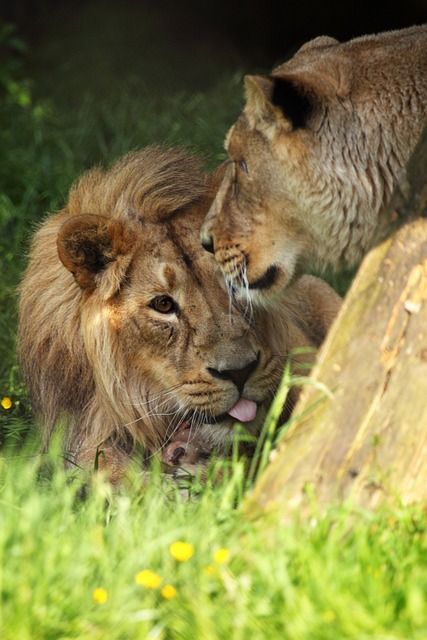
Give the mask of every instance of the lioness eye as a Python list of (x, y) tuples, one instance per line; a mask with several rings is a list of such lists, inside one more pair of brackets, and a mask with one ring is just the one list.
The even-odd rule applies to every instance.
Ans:
[(175, 302), (171, 297), (167, 296), (160, 296), (155, 298), (154, 298), (150, 304), (151, 308), (160, 313), (167, 314), (175, 312), (177, 308)]
[(243, 159), (239, 161), (239, 164), (242, 169), (245, 173), (248, 173), (248, 168), (246, 163)]

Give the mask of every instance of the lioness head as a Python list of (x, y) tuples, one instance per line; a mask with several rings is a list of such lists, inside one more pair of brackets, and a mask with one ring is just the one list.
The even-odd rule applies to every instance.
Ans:
[(342, 44), (329, 37), (320, 37), (304, 45), (293, 58), (266, 76), (249, 76), (245, 77), (246, 103), (242, 112), (225, 139), (229, 159), (220, 188), (202, 227), (201, 238), (204, 247), (213, 252), (227, 280), (250, 296), (255, 303), (275, 304), (284, 288), (299, 274), (311, 269), (340, 268), (356, 265), (369, 248), (381, 209), (390, 196), (400, 171), (417, 141), (427, 117), (427, 26), (361, 38)]
[(287, 331), (283, 320), (278, 321), (281, 333), (276, 341), (267, 339), (272, 324), (250, 315), (249, 310), (230, 297), (214, 257), (204, 251), (199, 242), (200, 224), (212, 200), (213, 186), (200, 170), (199, 162), (184, 151), (152, 148), (127, 156), (108, 171), (94, 169), (81, 178), (73, 188), (63, 211), (47, 219), (35, 235), (30, 254), (30, 261), (20, 288), (19, 325), (19, 355), (35, 412), (39, 417), (47, 442), (58, 424), (65, 421), (67, 454), (79, 464), (92, 464), (98, 448), (113, 478), (118, 478), (135, 445), (140, 443), (148, 456), (160, 450), (183, 424), (201, 433), (206, 446), (221, 448), (230, 437), (236, 420), (245, 424), (250, 435), (260, 430), (265, 410), (277, 386), (290, 341), (311, 344), (296, 326)]

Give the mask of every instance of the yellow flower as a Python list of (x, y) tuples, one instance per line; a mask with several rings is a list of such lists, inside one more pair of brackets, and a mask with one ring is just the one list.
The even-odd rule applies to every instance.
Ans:
[(180, 541), (178, 541), (170, 545), (169, 550), (172, 556), (175, 560), (180, 562), (184, 562), (188, 560), (193, 556), (194, 552), (194, 548), (192, 544)]
[(211, 565), (207, 565), (204, 569), (203, 571), (205, 575), (214, 576), (216, 576), (218, 571), (216, 566)]
[(332, 610), (328, 610), (324, 612), (323, 617), (325, 621), (329, 623), (334, 621), (336, 619), (336, 615), (335, 614)]
[(161, 590), (161, 595), (166, 599), (170, 599), (174, 598), (177, 594), (177, 591), (173, 585), (167, 584)]
[(1, 401), (1, 406), (5, 409), (7, 410), (11, 408), (12, 406), (12, 402), (10, 398), (8, 397), (3, 397), (3, 399)]
[(150, 570), (141, 570), (135, 577), (135, 582), (149, 589), (156, 589), (162, 583), (162, 578), (158, 575)]
[(94, 601), (99, 604), (105, 604), (105, 603), (108, 599), (108, 593), (104, 588), (100, 587), (101, 588), (96, 588), (93, 592), (92, 596)]
[(224, 548), (219, 548), (214, 554), (214, 561), (218, 564), (223, 564), (228, 562), (230, 555), (230, 553), (228, 549)]

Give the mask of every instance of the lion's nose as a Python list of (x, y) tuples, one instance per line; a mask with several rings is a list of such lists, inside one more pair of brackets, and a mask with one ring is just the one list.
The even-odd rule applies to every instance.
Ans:
[(229, 380), (233, 382), (241, 393), (247, 380), (255, 369), (258, 363), (258, 357), (248, 363), (244, 367), (237, 369), (221, 369), (219, 370), (208, 367), (207, 369), (210, 374), (214, 377), (223, 380)]

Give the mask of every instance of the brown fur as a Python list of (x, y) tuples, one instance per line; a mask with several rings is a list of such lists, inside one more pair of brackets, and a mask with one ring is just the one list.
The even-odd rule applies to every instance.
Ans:
[(215, 255), (225, 275), (235, 286), (246, 287), (254, 302), (274, 303), (283, 288), (298, 274), (312, 268), (323, 269), (356, 265), (369, 248), (381, 209), (389, 199), (399, 175), (418, 139), (427, 118), (427, 25), (358, 38), (342, 44), (331, 38), (321, 37), (306, 44), (287, 62), (276, 69), (268, 76), (249, 76), (245, 78), (246, 104), (242, 113), (227, 135), (226, 144), (230, 159), (221, 187), (202, 228), (202, 241)]
[[(95, 169), (85, 174), (71, 190), (65, 209), (45, 221), (34, 236), (29, 263), (20, 288), (18, 344), (20, 361), (47, 447), (57, 425), (65, 424), (65, 447), (70, 458), (82, 466), (93, 465), (98, 446), (104, 452), (100, 459), (114, 481), (118, 481), (136, 446), (141, 444), (147, 457), (165, 447), (185, 420), (205, 451), (223, 447), (231, 439), (234, 420), (226, 414), (241, 396), (258, 403), (258, 418), (246, 424), (248, 432), (256, 435), (278, 382), (283, 365), (292, 347), (318, 345), (338, 308), (340, 300), (325, 283), (316, 279), (302, 280), (282, 305), (282, 313), (271, 317), (261, 313), (250, 319), (250, 309), (231, 301), (215, 259), (200, 247), (199, 228), (213, 197), (215, 178), (207, 180), (200, 168), (199, 161), (182, 150), (168, 150), (156, 147), (128, 155), (107, 171)], [(313, 303), (309, 288), (314, 287), (325, 308)]]

